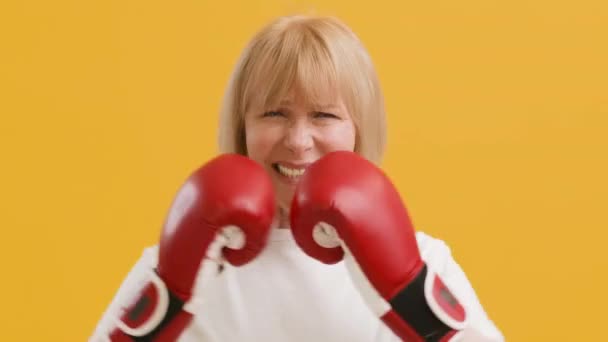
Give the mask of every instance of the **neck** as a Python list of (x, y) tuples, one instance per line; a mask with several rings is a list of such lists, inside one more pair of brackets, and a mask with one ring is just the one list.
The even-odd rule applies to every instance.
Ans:
[(289, 228), (289, 211), (281, 206), (278, 207), (277, 215), (276, 219), (278, 224), (278, 227), (281, 228), (286, 229), (284, 228)]

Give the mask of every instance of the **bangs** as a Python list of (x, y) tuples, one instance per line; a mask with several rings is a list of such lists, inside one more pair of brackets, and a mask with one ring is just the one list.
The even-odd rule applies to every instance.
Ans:
[(261, 42), (257, 48), (261, 58), (253, 58), (257, 63), (249, 65), (251, 78), (245, 83), (243, 99), (246, 99), (242, 114), (252, 109), (268, 110), (278, 107), (294, 88), (307, 104), (314, 106), (321, 106), (333, 103), (339, 92), (337, 69), (330, 52), (325, 43), (317, 33), (310, 29), (301, 30), (285, 30), (277, 39)]

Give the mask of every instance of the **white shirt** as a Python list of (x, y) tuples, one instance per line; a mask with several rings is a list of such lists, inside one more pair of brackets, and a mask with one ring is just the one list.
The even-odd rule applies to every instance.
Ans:
[[(400, 341), (393, 332), (377, 317), (371, 312), (354, 286), (343, 262), (332, 265), (326, 265), (307, 256), (296, 244), (290, 229), (273, 229), (266, 247), (258, 257), (248, 264), (238, 267), (227, 264), (224, 270), (205, 290), (205, 303), (180, 338), (179, 342), (229, 342), (233, 341), (298, 342), (322, 341), (377, 342)], [(419, 231), (416, 235), (422, 258), (430, 267), (434, 268), (442, 279), (460, 299), (467, 310), (469, 318), (469, 328), (476, 337), (474, 341), (503, 341), (504, 337), (487, 316), (465, 274), (452, 257), (448, 245)], [(145, 273), (156, 266), (158, 247), (154, 246), (144, 250), (143, 254), (127, 276), (99, 323), (90, 341), (101, 341), (103, 336), (112, 328), (111, 315), (117, 315), (121, 305), (137, 291), (145, 280)]]

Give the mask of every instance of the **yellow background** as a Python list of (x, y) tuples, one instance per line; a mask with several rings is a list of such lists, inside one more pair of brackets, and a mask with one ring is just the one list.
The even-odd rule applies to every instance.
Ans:
[(377, 66), (386, 95), (390, 123), (388, 152), (383, 167), (394, 180), (409, 206), (418, 228), (446, 240), (466, 271), (488, 313), (510, 341), (592, 341), (606, 324), (607, 247), (608, 101), (608, 3), (603, 0), (556, 1), (542, 0), (377, 1), (145, 1), (34, 1), (4, 0), (0, 5), (0, 121), (1, 175), (0, 179), (2, 236), (0, 248), (2, 301), (0, 341), (86, 341), (116, 289), (145, 246), (155, 244), (166, 210), (178, 186), (193, 168), (215, 155), (217, 109), (235, 60), (251, 34), (275, 16), (301, 11), (338, 15), (363, 38)]

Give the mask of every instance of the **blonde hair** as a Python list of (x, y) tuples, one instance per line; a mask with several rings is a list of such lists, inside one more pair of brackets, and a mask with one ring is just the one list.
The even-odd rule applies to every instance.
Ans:
[(356, 128), (355, 152), (375, 163), (379, 164), (384, 152), (386, 136), (384, 100), (377, 75), (370, 57), (358, 37), (344, 24), (336, 18), (298, 15), (277, 18), (256, 34), (243, 51), (230, 80), (220, 113), (219, 148), (221, 153), (236, 153), (247, 155), (244, 118), (245, 114), (253, 105), (269, 109), (277, 105), (293, 87), (297, 87), (307, 101), (317, 104), (338, 91), (350, 114)]

